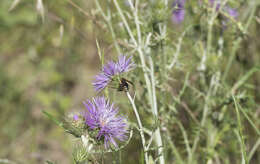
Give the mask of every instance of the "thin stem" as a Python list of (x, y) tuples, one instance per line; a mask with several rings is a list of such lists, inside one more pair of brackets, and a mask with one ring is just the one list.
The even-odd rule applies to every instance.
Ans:
[(142, 41), (141, 31), (140, 29), (138, 15), (138, 8), (139, 0), (136, 0), (135, 4), (135, 8), (133, 5), (133, 4), (131, 0), (128, 0), (129, 3), (131, 8), (134, 15), (135, 22), (137, 31), (138, 41), (139, 45), (143, 44), (141, 43)]
[(234, 43), (233, 47), (232, 48), (231, 55), (229, 57), (227, 65), (225, 69), (225, 71), (223, 76), (223, 80), (224, 82), (229, 72), (232, 65), (233, 61), (235, 58), (236, 52), (238, 48), (240, 43), (242, 40), (242, 38), (238, 38)]
[[(138, 45), (138, 44), (132, 32), (120, 7), (117, 1), (118, 0), (114, 0), (114, 3), (124, 24), (125, 27), (132, 41), (137, 49), (137, 51), (139, 55), (141, 62), (142, 67), (144, 74), (146, 84), (148, 92), (149, 98), (149, 102), (152, 106), (152, 97), (151, 88), (151, 84), (147, 71), (148, 70), (146, 65), (145, 60), (144, 54), (142, 50), (141, 45)], [(139, 26), (139, 22), (135, 22), (137, 27)], [(138, 16), (137, 14), (134, 16)], [(139, 30), (141, 29), (139, 28), (138, 28)], [(135, 20), (137, 20), (136, 18)]]
[(106, 22), (108, 26), (112, 36), (116, 50), (117, 50), (118, 54), (121, 54), (121, 51), (116, 39), (116, 35), (115, 34), (114, 29), (111, 22), (111, 17), (110, 10), (108, 11), (109, 13), (109, 15), (105, 15), (105, 14), (100, 5), (98, 0), (94, 1), (96, 2), (96, 5), (99, 10), (100, 10), (101, 14)]
[(223, 2), (222, 2), (219, 8), (217, 11), (217, 5), (218, 5), (216, 1), (214, 4), (214, 6), (212, 11), (211, 14), (210, 20), (208, 22), (208, 29), (207, 38), (207, 42), (206, 57), (205, 55), (206, 59), (209, 57), (209, 56), (211, 52), (212, 35), (212, 31), (214, 23), (215, 20), (219, 13), (218, 11), (219, 10), (220, 12), (221, 11), (223, 7), (224, 7), (228, 0), (227, 0)]
[(260, 138), (258, 138), (258, 139), (251, 150), (248, 156), (248, 161), (249, 163), (252, 158), (254, 154), (257, 150), (260, 145)]
[(119, 152), (119, 164), (122, 164), (122, 153), (120, 149)]
[(216, 8), (217, 4), (215, 1), (214, 5), (212, 13), (211, 11), (211, 16), (209, 21), (208, 22), (208, 28), (207, 39), (207, 43), (206, 56), (208, 57), (210, 53), (211, 49), (212, 32), (212, 29), (216, 15)]
[(254, 67), (248, 71), (245, 75), (244, 74), (242, 78), (241, 76), (241, 79), (235, 83), (229, 93), (228, 91), (228, 94), (234, 94), (236, 90), (244, 84), (255, 72), (260, 71), (260, 68), (256, 67)]
[(205, 126), (207, 115), (208, 117), (209, 107), (209, 102), (211, 94), (211, 91), (213, 87), (214, 83), (213, 84), (214, 74), (211, 78), (211, 81), (210, 86), (208, 90), (207, 94), (205, 98), (205, 102), (203, 110), (203, 114), (202, 119), (200, 124), (200, 128), (197, 133), (194, 140), (193, 145), (191, 152), (192, 153), (191, 158), (191, 162), (192, 160), (192, 159), (194, 156), (195, 151), (197, 147), (200, 137), (201, 129), (202, 128)]
[(138, 112), (134, 101), (129, 93), (130, 92), (126, 92), (128, 98), (133, 108), (137, 121), (139, 128), (139, 130), (141, 138), (144, 151), (145, 161), (146, 164), (148, 164), (148, 152), (147, 152), (145, 143), (146, 143), (144, 135), (142, 123)]
[[(234, 43), (230, 57), (229, 56), (227, 67), (225, 68), (225, 72), (223, 78), (223, 80), (224, 82), (229, 72), (231, 67), (237, 51), (242, 40), (242, 37), (239, 37)], [(254, 17), (256, 10), (257, 6), (258, 8), (259, 3), (255, 3), (257, 2), (255, 0), (253, 4), (252, 3), (252, 8), (251, 13), (248, 19), (247, 18), (248, 22), (247, 20), (246, 24), (244, 28), (244, 30), (246, 33)]]
[(237, 104), (239, 108), (242, 113), (246, 118), (251, 125), (258, 135), (259, 136), (260, 136), (260, 132), (256, 125), (254, 123), (247, 114), (241, 106), (240, 104)]
[(147, 146), (146, 147), (148, 151), (150, 147), (153, 140), (154, 135), (154, 131), (151, 136), (149, 141), (148, 142)]
[(72, 5), (74, 7), (79, 10), (79, 12), (83, 13), (86, 17), (90, 19), (96, 24), (103, 29), (104, 29), (103, 24), (102, 24), (96, 20), (96, 18), (94, 16), (87, 12), (71, 0), (68, 0), (68, 3)]
[(238, 129), (239, 127), (238, 132), (238, 137), (239, 135), (241, 145), (242, 153), (245, 163), (248, 164), (248, 160), (247, 156), (246, 149), (244, 141), (244, 138), (242, 132), (242, 128), (240, 115), (237, 103), (236, 102), (235, 97), (232, 95), (233, 100), (235, 104), (235, 108), (237, 117)]
[(180, 53), (181, 46), (182, 44), (183, 38), (185, 35), (187, 30), (186, 29), (178, 39), (178, 43), (176, 47), (176, 51), (175, 51), (173, 60), (172, 61), (168, 66), (167, 68), (170, 69), (174, 68), (173, 67), (176, 63)]
[(169, 145), (171, 148), (173, 152), (173, 154), (176, 159), (176, 163), (179, 164), (184, 164), (184, 161), (181, 156), (173, 141), (170, 137), (171, 136), (169, 130), (168, 129), (166, 130), (167, 136), (166, 134), (168, 141)]
[[(212, 34), (212, 30), (214, 22), (218, 14), (217, 10), (217, 6), (217, 2), (214, 3), (214, 8), (212, 12), (211, 11), (211, 16), (209, 21), (208, 22), (208, 26), (207, 41), (207, 54), (206, 52), (207, 57), (208, 57), (211, 51)], [(218, 10), (220, 10), (221, 11), (223, 6), (227, 3), (228, 0), (227, 0), (223, 2), (222, 2), (219, 9)]]
[(177, 123), (179, 127), (181, 130), (184, 140), (186, 148), (188, 155), (188, 163), (191, 163), (191, 160), (192, 154), (188, 138), (187, 134), (181, 122), (179, 121), (177, 121)]
[(155, 116), (158, 117), (157, 104), (156, 92), (155, 87), (155, 83), (154, 72), (154, 68), (153, 61), (151, 57), (152, 56), (149, 56), (150, 70), (151, 81), (152, 83), (151, 82), (152, 86), (152, 92), (153, 96), (152, 94), (153, 100), (153, 111)]
[(248, 22), (247, 20), (245, 27), (245, 31), (247, 31), (250, 25), (254, 18), (255, 14), (257, 8), (260, 3), (259, 0), (257, 3), (256, 0), (254, 0), (251, 5), (252, 7), (251, 13), (248, 19), (247, 18)]
[(117, 1), (118, 0), (113, 0), (116, 7), (123, 22), (130, 37), (136, 47), (137, 47), (137, 43), (131, 30), (123, 13)]
[[(134, 9), (131, 1), (129, 1), (131, 7), (134, 14), (136, 27), (138, 38), (138, 43), (136, 40), (130, 28), (122, 11), (116, 0), (114, 0), (114, 3), (125, 26), (129, 35), (137, 49), (141, 62), (147, 89), (148, 90), (149, 102), (152, 107), (152, 110), (155, 117), (158, 118), (158, 114), (157, 105), (156, 94), (155, 87), (154, 74), (153, 70), (148, 71), (150, 72), (151, 80), (150, 79), (148, 75), (147, 66), (146, 66), (144, 53), (142, 47), (142, 39), (139, 20), (138, 17), (138, 9), (137, 11), (138, 4), (138, 0), (137, 2)], [(160, 154), (160, 164), (164, 164), (165, 163), (164, 161), (161, 135), (160, 133), (160, 129), (158, 128), (155, 133), (155, 141), (156, 141), (158, 148), (159, 146), (158, 154)], [(150, 61), (150, 66), (152, 62), (152, 58)], [(153, 84), (151, 84), (151, 81), (153, 81)]]

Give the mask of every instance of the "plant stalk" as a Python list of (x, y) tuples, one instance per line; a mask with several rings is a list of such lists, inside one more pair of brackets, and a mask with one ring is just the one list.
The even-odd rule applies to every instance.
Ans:
[(126, 92), (128, 98), (133, 108), (137, 121), (139, 128), (139, 130), (141, 138), (144, 151), (145, 161), (146, 164), (148, 164), (148, 153), (146, 149), (146, 143), (144, 135), (142, 123), (138, 112), (134, 101), (129, 93), (130, 92)]

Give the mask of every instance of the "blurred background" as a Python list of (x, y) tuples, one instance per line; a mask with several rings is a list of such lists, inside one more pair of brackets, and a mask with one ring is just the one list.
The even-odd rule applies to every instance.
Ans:
[[(10, 7), (14, 1), (10, 0), (1, 0), (0, 3), (0, 158), (5, 158), (22, 163), (43, 163), (47, 160), (57, 161), (64, 164), (71, 163), (72, 142), (70, 136), (65, 134), (63, 130), (55, 125), (42, 114), (42, 110), (50, 111), (55, 114), (65, 114), (83, 109), (82, 101), (94, 95), (94, 91), (91, 85), (93, 79), (93, 75), (100, 69), (100, 65), (96, 47), (96, 39), (99, 34), (99, 30), (95, 24), (91, 20), (81, 13), (66, 1), (61, 0), (49, 1), (44, 1), (44, 19), (37, 8), (37, 4), (35, 0), (22, 0), (14, 9), (10, 11)], [(92, 1), (81, 1), (82, 7), (88, 11), (94, 7)], [(102, 37), (103, 39), (99, 41), (103, 48), (109, 48), (104, 39), (109, 37)]]
[[(100, 64), (96, 46), (96, 39), (106, 54), (106, 58), (111, 58), (115, 51), (113, 47), (111, 35), (104, 25), (100, 16), (95, 17), (95, 5), (94, 1), (88, 0), (80, 0), (76, 1), (85, 12), (80, 11), (73, 3), (65, 0), (59, 0), (43, 1), (44, 9), (42, 11), (35, 0), (20, 0), (18, 4), (12, 9), (13, 0), (1, 0), (0, 3), (0, 158), (9, 159), (18, 163), (26, 163), (30, 164), (39, 163), (45, 163), (46, 160), (56, 161), (61, 164), (66, 164), (71, 163), (73, 144), (73, 138), (69, 135), (64, 133), (64, 130), (55, 125), (42, 114), (42, 110), (46, 110), (57, 115), (64, 115), (70, 112), (77, 111), (83, 109), (82, 101), (95, 95), (94, 91), (91, 85), (94, 76), (100, 69)], [(240, 49), (237, 58), (238, 64), (235, 65), (232, 71), (247, 72), (252, 66), (259, 64), (260, 56), (260, 25), (256, 23), (251, 29), (252, 34), (250, 38), (245, 41)], [(138, 156), (140, 152), (136, 151), (136, 140), (131, 142), (126, 151), (125, 156), (129, 153), (134, 154), (128, 157), (129, 163), (135, 163), (135, 152)], [(252, 82), (257, 86), (255, 90), (251, 90), (256, 102), (260, 103), (259, 85), (260, 81), (259, 76), (259, 72), (253, 76)], [(230, 80), (235, 81), (237, 74), (230, 75)], [(176, 88), (181, 88), (182, 84), (175, 82)], [(176, 74), (176, 79), (179, 75), (183, 80), (183, 74)], [(177, 31), (182, 31), (178, 25)], [(257, 15), (260, 15), (258, 7)], [(259, 108), (257, 116), (259, 116), (260, 110)]]

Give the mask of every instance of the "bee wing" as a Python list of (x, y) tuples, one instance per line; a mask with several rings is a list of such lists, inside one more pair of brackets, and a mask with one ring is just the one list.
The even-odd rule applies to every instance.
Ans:
[(129, 83), (133, 86), (134, 86), (134, 83), (126, 79), (124, 80)]

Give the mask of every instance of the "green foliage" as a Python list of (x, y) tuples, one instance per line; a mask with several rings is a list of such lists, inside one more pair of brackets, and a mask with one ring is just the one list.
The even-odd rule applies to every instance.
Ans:
[[(239, 15), (238, 19), (225, 21), (227, 26), (223, 27), (223, 12), (213, 19), (213, 12), (206, 0), (200, 1), (186, 1), (185, 9), (186, 13), (184, 23), (176, 25), (171, 22), (172, 6), (172, 0), (165, 6), (165, 1), (151, 1), (147, 0), (139, 1), (138, 8), (137, 21), (133, 9), (123, 1), (118, 1), (132, 34), (136, 41), (136, 46), (113, 0), (107, 1), (74, 1), (74, 6), (70, 0), (43, 1), (45, 14), (43, 22), (36, 8), (36, 1), (30, 0), (26, 1), (22, 0), (15, 8), (9, 11), (12, 0), (0, 0), (0, 148), (0, 157), (7, 158), (18, 163), (44, 163), (53, 164), (48, 159), (64, 164), (73, 162), (80, 163), (86, 160), (89, 154), (83, 147), (72, 148), (74, 144), (71, 140), (71, 136), (78, 138), (82, 135), (84, 127), (76, 128), (71, 120), (65, 119), (69, 112), (77, 111), (84, 106), (80, 104), (85, 98), (89, 98), (95, 94), (91, 86), (94, 75), (98, 72), (103, 64), (121, 53), (132, 55), (138, 67), (126, 78), (136, 85), (130, 89), (131, 94), (135, 91), (135, 103), (145, 128), (145, 136), (148, 143), (153, 132), (159, 127), (161, 132), (163, 143), (163, 153), (166, 163), (186, 164), (215, 163), (244, 163), (256, 164), (260, 162), (259, 152), (260, 124), (259, 116), (260, 96), (259, 92), (260, 74), (260, 65), (259, 12), (259, 4), (258, 0), (246, 1), (227, 0), (227, 5), (238, 9)], [(121, 156), (114, 159), (123, 163), (145, 163), (139, 132), (135, 128), (133, 138), (117, 150), (116, 154), (122, 152)], [(106, 90), (105, 94), (110, 96), (112, 100), (119, 104), (121, 112), (126, 114), (131, 122), (135, 121), (131, 108), (124, 93), (117, 93), (113, 90)], [(160, 158), (155, 140), (149, 148), (149, 163), (154, 163)], [(97, 151), (89, 158), (110, 163), (114, 158), (109, 151), (101, 157), (101, 152)], [(156, 99), (158, 116), (154, 115), (153, 109), (155, 105), (151, 97)], [(141, 60), (140, 53), (144, 56), (144, 64)], [(147, 76), (152, 85), (147, 85)], [(64, 135), (64, 130), (72, 135)], [(212, 19), (214, 24), (209, 24)]]
[(50, 161), (46, 161), (47, 164), (56, 164)]
[(75, 147), (73, 154), (73, 159), (74, 157), (75, 164), (84, 164), (88, 157), (88, 153), (85, 147), (78, 145), (80, 146)]

